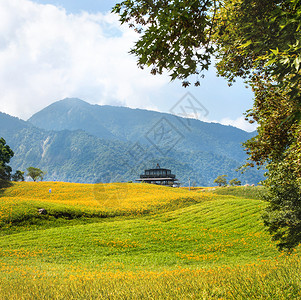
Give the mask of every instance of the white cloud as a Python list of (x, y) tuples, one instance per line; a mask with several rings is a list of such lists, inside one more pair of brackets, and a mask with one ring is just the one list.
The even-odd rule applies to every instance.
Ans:
[(137, 68), (136, 61), (128, 52), (136, 37), (135, 33), (126, 26), (121, 26), (116, 16), (109, 14), (105, 15), (83, 13), (79, 15), (67, 14), (65, 10), (51, 5), (40, 5), (27, 0), (0, 0), (0, 110), (25, 119), (54, 101), (67, 97), (77, 97), (97, 104), (118, 104), (133, 107), (154, 107), (148, 93), (158, 90), (169, 82), (168, 76), (150, 76), (148, 70), (141, 71)]
[(255, 131), (257, 127), (257, 124), (255, 123), (251, 124), (247, 121), (246, 121), (244, 116), (243, 116), (233, 120), (232, 120), (228, 118), (223, 118), (219, 123), (223, 124), (224, 125), (230, 125), (241, 129), (245, 131), (250, 132)]
[[(127, 53), (138, 36), (127, 25), (121, 27), (117, 17), (111, 14), (90, 14), (86, 12), (79, 14), (67, 14), (65, 10), (52, 5), (41, 5), (28, 0), (0, 0), (0, 111), (26, 119), (36, 112), (55, 101), (68, 97), (78, 97), (91, 103), (127, 106), (133, 108), (143, 108), (151, 110), (168, 112), (187, 91), (181, 87), (180, 83), (170, 83), (168, 76), (153, 76), (149, 74), (149, 70), (140, 70), (136, 64), (136, 58)], [(215, 77), (214, 70), (206, 73), (207, 78), (202, 83), (201, 87), (188, 89), (202, 102), (210, 112), (210, 119), (214, 119), (223, 124), (235, 126), (248, 131), (256, 130), (255, 126), (246, 122), (243, 117), (235, 118), (248, 108), (251, 96), (246, 93), (244, 88), (232, 88), (228, 90), (224, 81)], [(222, 119), (226, 115), (231, 117)]]

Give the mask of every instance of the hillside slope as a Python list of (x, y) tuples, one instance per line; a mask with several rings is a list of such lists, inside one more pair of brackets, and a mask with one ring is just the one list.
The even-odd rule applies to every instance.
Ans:
[[(19, 183), (3, 192), (0, 203), (1, 228), (0, 245), (0, 299), (108, 299), (184, 299), (188, 298), (203, 299), (299, 299), (301, 294), (300, 279), (300, 248), (290, 258), (278, 252), (263, 226), (260, 215), (266, 203), (257, 199), (246, 199), (238, 196), (218, 195), (199, 189), (191, 191), (143, 184), (129, 184), (105, 185), (101, 193), (105, 196), (128, 195), (123, 215), (96, 215), (106, 208), (108, 213), (112, 207), (112, 201), (101, 202), (105, 197), (96, 199), (94, 189), (89, 185), (58, 183)], [(45, 215), (38, 214), (38, 209), (44, 206), (49, 213)], [(141, 211), (141, 199), (149, 210)], [(161, 201), (175, 204), (170, 206), (160, 205)], [(252, 186), (247, 193), (252, 195)], [(52, 194), (47, 190), (52, 187)]]
[[(226, 195), (218, 195), (202, 190), (175, 189), (147, 184), (130, 184), (126, 183), (93, 185), (52, 182), (29, 183), (16, 183), (1, 194), (0, 225), (7, 231), (18, 227), (20, 234), (0, 239), (0, 249), (5, 249), (4, 244), (13, 244), (17, 247), (48, 249), (53, 254), (63, 247), (69, 250), (72, 242), (74, 254), (63, 253), (64, 260), (80, 259), (86, 267), (93, 268), (97, 264), (105, 264), (105, 261), (123, 257), (123, 262), (129, 262), (135, 254), (135, 266), (126, 266), (138, 270), (145, 270), (145, 268), (175, 268), (179, 266), (201, 266), (252, 262), (258, 258), (274, 255), (275, 249), (263, 227), (260, 214), (266, 203), (260, 200)], [(41, 233), (23, 232), (28, 225), (38, 229), (33, 220), (39, 221)], [(114, 240), (123, 242), (115, 248), (105, 243)], [(38, 215), (38, 208), (46, 208), (47, 215)], [(127, 243), (137, 245), (128, 251), (123, 246)], [(75, 219), (82, 223), (73, 227), (69, 226)], [(58, 229), (48, 229), (58, 226), (60, 219), (65, 220)], [(116, 221), (104, 222), (118, 216), (122, 217)], [(94, 224), (84, 225), (89, 218), (93, 220)], [(58, 243), (62, 244), (58, 250), (52, 249)], [(64, 231), (69, 238), (61, 238)], [(36, 243), (31, 243), (32, 238), (37, 239)], [(94, 256), (94, 264), (89, 265)], [(51, 237), (46, 243), (46, 236)], [(107, 258), (108, 250), (112, 253)], [(96, 241), (89, 244), (87, 240)], [(80, 256), (83, 251), (87, 254)], [(165, 264), (169, 260), (169, 267)], [(250, 193), (253, 187), (249, 187)], [(247, 252), (252, 249), (252, 253)]]

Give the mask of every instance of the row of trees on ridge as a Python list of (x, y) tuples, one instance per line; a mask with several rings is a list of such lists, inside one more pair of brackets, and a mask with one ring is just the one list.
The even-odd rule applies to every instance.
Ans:
[[(223, 186), (227, 186), (228, 183), (226, 177), (228, 176), (226, 175), (221, 175), (217, 177), (214, 181), (214, 183), (216, 183), (219, 187)], [(241, 186), (241, 181), (237, 179), (239, 178), (235, 178), (231, 180), (230, 179), (229, 184), (231, 186)]]
[[(25, 172), (18, 170), (13, 174), (10, 173), (12, 173), (12, 169), (9, 165), (9, 163), (11, 159), (14, 155), (14, 153), (11, 149), (6, 143), (5, 139), (4, 138), (0, 138), (0, 188), (7, 186), (7, 185), (11, 180), (14, 181), (24, 181), (25, 177), (24, 176)], [(44, 172), (38, 168), (33, 167), (29, 167), (28, 169), (27, 167), (27, 176), (31, 178), (32, 178), (33, 181), (42, 180), (43, 180), (45, 173), (46, 172)]]

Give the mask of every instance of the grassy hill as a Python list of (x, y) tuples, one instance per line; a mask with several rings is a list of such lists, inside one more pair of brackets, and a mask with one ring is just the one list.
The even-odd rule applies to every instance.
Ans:
[[(0, 198), (0, 222), (1, 226), (0, 249), (0, 299), (7, 299), (256, 299), (300, 299), (300, 254), (299, 250), (289, 257), (277, 251), (269, 236), (264, 230), (261, 218), (261, 213), (266, 204), (256, 196), (258, 191), (249, 187), (247, 193), (241, 188), (231, 189), (230, 196), (218, 189), (213, 192), (209, 189), (175, 189), (144, 184), (103, 184), (91, 185), (50, 182), (41, 183), (18, 183), (2, 192)], [(43, 216), (38, 213), (38, 208), (45, 208), (49, 214)]]

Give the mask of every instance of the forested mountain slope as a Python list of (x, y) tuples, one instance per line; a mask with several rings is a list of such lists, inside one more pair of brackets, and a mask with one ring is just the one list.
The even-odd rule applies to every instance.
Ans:
[(144, 169), (154, 167), (158, 162), (163, 167), (172, 169), (182, 184), (187, 186), (189, 177), (192, 184), (206, 186), (213, 185), (213, 181), (218, 175), (227, 174), (229, 179), (237, 177), (244, 183), (258, 183), (262, 178), (262, 174), (253, 169), (242, 175), (234, 170), (243, 163), (246, 156), (241, 146), (241, 142), (253, 135), (233, 127), (193, 120), (181, 119), (171, 115), (150, 111), (118, 107), (91, 105), (78, 99), (66, 99), (55, 103), (36, 114), (27, 122), (0, 112), (0, 136), (4, 138), (16, 154), (10, 163), (15, 170), (19, 169), (25, 171), (27, 167), (32, 166), (38, 167), (47, 172), (45, 180), (67, 181), (88, 183), (118, 181), (128, 181), (135, 180)]

